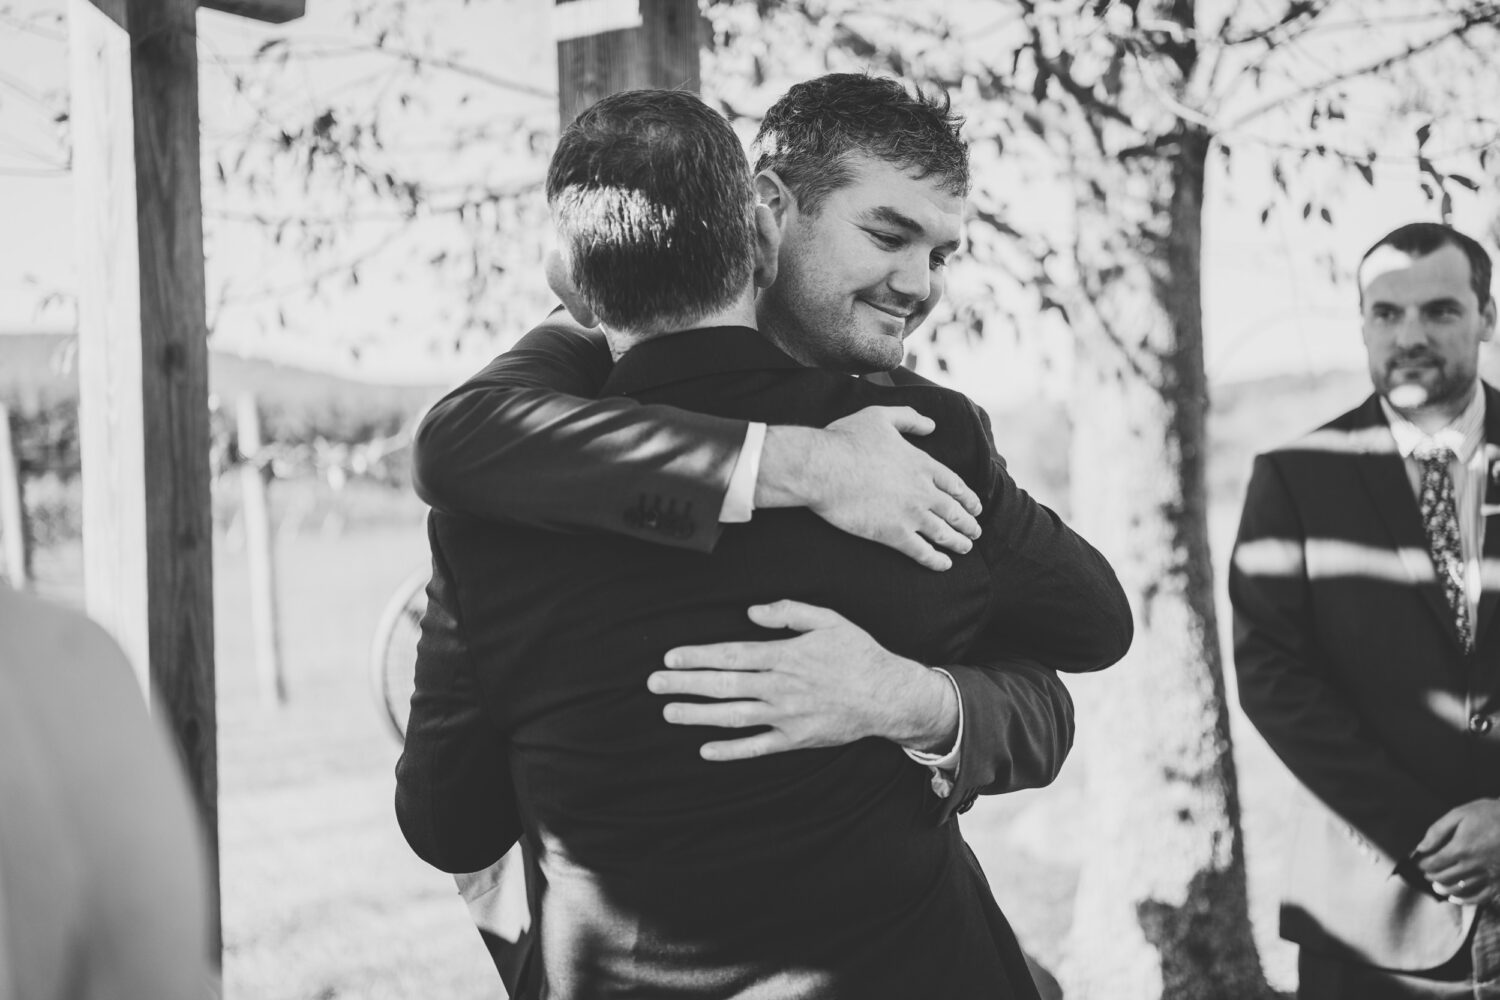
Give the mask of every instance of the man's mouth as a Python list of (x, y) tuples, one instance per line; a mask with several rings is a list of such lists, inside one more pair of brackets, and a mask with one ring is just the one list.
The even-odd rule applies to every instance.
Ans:
[(1425, 357), (1411, 357), (1395, 360), (1389, 364), (1388, 373), (1392, 375), (1410, 374), (1415, 375), (1441, 368), (1436, 359)]
[(880, 304), (866, 299), (858, 300), (874, 310), (905, 324), (912, 314), (910, 310), (900, 306)]

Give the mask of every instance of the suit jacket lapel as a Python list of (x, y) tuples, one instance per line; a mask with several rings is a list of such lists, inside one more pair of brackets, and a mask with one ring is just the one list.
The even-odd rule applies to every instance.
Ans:
[[(1403, 461), (1392, 443), (1389, 451), (1371, 451), (1357, 456), (1357, 465), (1371, 503), (1384, 523), (1415, 589), (1442, 623), (1450, 640), (1456, 647), (1459, 643), (1457, 628), (1432, 564), (1426, 533)], [(1376, 395), (1372, 395), (1356, 415), (1362, 427), (1389, 427)]]
[[(1484, 517), (1484, 536), (1481, 561), (1481, 580), (1482, 586), (1474, 632), (1474, 641), (1477, 648), (1486, 628), (1494, 618), (1496, 607), (1500, 602), (1500, 510), (1496, 514)], [(1483, 501), (1485, 511), (1500, 507), (1500, 482), (1491, 470), (1500, 468), (1500, 422), (1500, 392), (1484, 383), (1486, 412), (1485, 417), (1484, 448), (1486, 452), (1486, 486)]]

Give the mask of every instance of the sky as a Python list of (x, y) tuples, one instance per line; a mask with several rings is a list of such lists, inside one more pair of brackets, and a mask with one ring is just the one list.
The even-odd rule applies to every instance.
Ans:
[[(1436, 217), (1414, 182), (1415, 166), (1380, 169), (1374, 188), (1357, 181), (1342, 193), (1337, 226), (1319, 231), (1283, 211), (1262, 225), (1258, 216), (1269, 195), (1263, 167), (1239, 167), (1210, 183), (1204, 243), (1206, 356), (1211, 382), (1232, 382), (1275, 374), (1364, 368), (1351, 273), (1364, 247), (1399, 223)], [(219, 349), (293, 363), (372, 381), (447, 383), (459, 381), (480, 366), (497, 348), (492, 342), (468, 343), (461, 351), (438, 346), (453, 293), (430, 278), (374, 263), (359, 288), (342, 288), (321, 306), (300, 309), (289, 333), (266, 327), (266, 292), (257, 308), (212, 308), (217, 293), (283, 268), (225, 226), (207, 248), (214, 345)], [(0, 241), (0, 333), (70, 328), (69, 310), (43, 307), (46, 290), (72, 287), (73, 224), (70, 187), (51, 115), (60, 107), (67, 80), (65, 25), (52, 18), (66, 10), (66, 0), (0, 0), (0, 229), (9, 237)], [(434, 32), (467, 42), (479, 36), (491, 47), (486, 64), (497, 73), (544, 92), (557, 87), (550, 0), (427, 0)], [(200, 12), (201, 88), (205, 141), (244, 120), (231, 84), (233, 60), (266, 41), (283, 36), (338, 45), (351, 0), (310, 0), (306, 18), (274, 29), (211, 11)], [(1066, 388), (1066, 335), (1055, 331), (1036, 338), (995, 337), (977, 348), (947, 344), (952, 384), (990, 406), (1035, 395), (1061, 396)], [(358, 60), (331, 60), (306, 74), (298, 90), (311, 108), (320, 89), (359, 86)], [(435, 138), (463, 117), (456, 106), (435, 111), (428, 124)], [(205, 211), (233, 212), (210, 182), (205, 169)], [(1467, 211), (1477, 216), (1469, 231), (1481, 232), (1478, 202), (1459, 198), (1459, 225)], [(535, 98), (532, 112), (550, 114), (548, 101)], [(356, 361), (347, 347), (352, 336), (362, 345)]]

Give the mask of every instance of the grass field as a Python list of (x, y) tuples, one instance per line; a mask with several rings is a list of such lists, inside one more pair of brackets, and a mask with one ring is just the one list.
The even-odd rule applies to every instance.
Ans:
[[(259, 702), (246, 613), (248, 593), (244, 555), (221, 535), (216, 548), (215, 582), (220, 774), (220, 811), (224, 938), (224, 995), (233, 1000), (398, 1000), (440, 997), (461, 1000), (504, 995), (450, 879), (412, 856), (395, 824), (392, 803), (397, 745), (378, 715), (364, 668), (372, 635), (387, 596), (426, 556), (419, 509), (412, 499), (406, 524), (337, 535), (315, 531), (282, 540), (278, 550), (284, 653), (291, 702), (279, 710)], [(80, 551), (74, 544), (37, 553), (39, 589), (67, 600), (77, 599)]]
[[(349, 490), (336, 503), (290, 484), (277, 484), (279, 596), (291, 704), (279, 709), (260, 705), (251, 655), (245, 558), (231, 512), (220, 512), (215, 558), (225, 996), (233, 1000), (376, 1000), (502, 997), (503, 993), (450, 879), (417, 860), (406, 847), (393, 819), (392, 800), (397, 743), (384, 729), (367, 682), (366, 659), (375, 625), (390, 592), (427, 557), (419, 504), (405, 493)], [(1082, 793), (1082, 762), (1075, 759), (1052, 788), (983, 800), (960, 820), (1024, 946), (1046, 967), (1056, 969), (1066, 943), (1078, 864), (1099, 832)], [(1233, 713), (1257, 938), (1271, 982), (1285, 990), (1294, 982), (1292, 949), (1275, 938), (1275, 902), (1286, 829), (1287, 777), (1237, 711)], [(1220, 422), (1211, 479), (1216, 500), (1211, 521), (1213, 552), (1221, 569), (1229, 548), (1249, 455), (1337, 411), (1328, 405), (1300, 403), (1257, 417), (1246, 406)], [(65, 600), (79, 601), (81, 560), (76, 542), (44, 549), (36, 555), (40, 590)], [(1023, 462), (1012, 461), (1019, 481), (1035, 484)], [(1007, 433), (1016, 426), (996, 420), (1003, 450)]]

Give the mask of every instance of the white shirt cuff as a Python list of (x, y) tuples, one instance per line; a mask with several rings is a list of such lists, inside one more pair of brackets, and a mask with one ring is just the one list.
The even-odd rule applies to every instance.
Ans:
[(918, 763), (926, 765), (932, 770), (932, 787), (935, 794), (945, 798), (952, 791), (952, 781), (956, 776), (959, 763), (964, 727), (963, 700), (956, 681), (949, 672), (940, 668), (932, 668), (943, 675), (953, 687), (958, 706), (958, 727), (952, 747), (946, 753), (936, 754), (903, 748), (908, 757)]
[(767, 428), (766, 424), (752, 421), (748, 427), (742, 447), (731, 475), (719, 518), (721, 524), (750, 522), (754, 509), (754, 496)]

